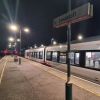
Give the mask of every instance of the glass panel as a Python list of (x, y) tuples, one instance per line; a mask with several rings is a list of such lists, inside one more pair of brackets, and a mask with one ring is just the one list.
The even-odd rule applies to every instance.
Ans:
[(39, 58), (42, 59), (43, 57), (43, 52), (39, 52)]
[(60, 52), (60, 56), (59, 59), (60, 57), (59, 62), (62, 63), (66, 63), (66, 52)]
[(86, 59), (85, 63), (86, 61), (86, 66), (93, 66), (93, 62), (91, 52), (86, 52)]
[(29, 52), (27, 52), (27, 56), (29, 56)]
[(33, 52), (33, 56), (35, 59), (35, 52)]
[(37, 52), (37, 57), (39, 60), (39, 52)]
[(51, 60), (51, 52), (47, 52), (46, 54), (46, 58), (47, 60)]
[(75, 53), (75, 64), (79, 64), (79, 55), (80, 57), (79, 53)]
[(32, 51), (32, 57), (34, 57), (34, 53)]
[(95, 68), (99, 68), (100, 70), (100, 52), (86, 52), (86, 59), (85, 63), (86, 61), (85, 65), (88, 67)]
[(74, 52), (71, 52), (70, 55), (70, 64), (74, 64)]
[(32, 52), (30, 52), (30, 57), (32, 57)]
[(37, 58), (37, 52), (34, 52), (34, 57)]
[(52, 61), (58, 62), (57, 61), (57, 52), (53, 52), (52, 55)]

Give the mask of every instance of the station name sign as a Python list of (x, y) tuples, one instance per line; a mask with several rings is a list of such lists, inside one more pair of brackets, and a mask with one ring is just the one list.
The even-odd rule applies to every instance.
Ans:
[(53, 25), (56, 29), (57, 28), (61, 27), (66, 26), (70, 23), (70, 24), (78, 22), (84, 20), (88, 19), (92, 17), (93, 17), (93, 5), (89, 3), (85, 4), (75, 9), (74, 9), (71, 11), (62, 15), (63, 16), (60, 16), (55, 19), (54, 18)]

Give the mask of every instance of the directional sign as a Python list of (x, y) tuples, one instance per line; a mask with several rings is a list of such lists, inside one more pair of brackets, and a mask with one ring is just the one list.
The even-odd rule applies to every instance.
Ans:
[(86, 4), (85, 4), (82, 6), (72, 10), (72, 11), (69, 12), (64, 14), (63, 15), (58, 17), (55, 19), (54, 18), (53, 26), (57, 28), (68, 25), (70, 22), (70, 24), (78, 22), (84, 20), (88, 19), (92, 17), (93, 17), (93, 5), (89, 3), (88, 3)]

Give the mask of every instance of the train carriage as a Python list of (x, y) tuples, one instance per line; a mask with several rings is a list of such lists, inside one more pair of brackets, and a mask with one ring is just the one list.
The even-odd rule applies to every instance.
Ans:
[[(72, 74), (77, 75), (81, 77), (81, 76), (85, 78), (88, 78), (90, 80), (95, 81), (95, 80), (99, 82), (100, 84), (100, 36), (95, 37), (89, 38), (88, 38), (80, 42), (78, 41), (79, 42), (75, 41), (72, 41), (71, 46), (71, 51), (69, 55), (70, 55), (71, 72)], [(46, 62), (44, 63), (50, 66), (52, 66), (58, 69), (63, 71), (67, 71), (67, 54), (68, 56), (67, 49), (67, 44), (57, 44), (59, 45), (54, 45), (45, 47), (41, 49), (42, 48), (33, 49), (33, 51), (39, 53), (40, 51), (44, 52), (42, 54), (42, 60), (39, 59), (39, 57), (33, 57), (31, 58), (35, 60), (36, 61), (41, 62), (43, 62), (41, 63)]]
[(45, 59), (44, 54), (45, 53), (44, 50), (45, 47), (41, 47), (39, 48), (31, 49), (25, 50), (25, 54), (26, 55), (27, 53), (31, 55), (30, 58), (28, 54), (27, 56), (25, 56), (26, 57), (24, 58), (29, 58), (32, 60), (42, 63), (44, 63), (44, 57)]

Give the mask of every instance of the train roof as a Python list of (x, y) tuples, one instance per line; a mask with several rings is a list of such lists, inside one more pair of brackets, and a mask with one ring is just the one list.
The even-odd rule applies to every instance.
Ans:
[[(75, 40), (71, 41), (71, 45), (72, 44), (82, 43), (89, 42), (93, 41), (91, 42), (96, 41), (100, 41), (100, 35), (96, 36), (94, 36), (85, 38), (81, 40)], [(51, 46), (56, 46), (59, 45), (57, 46), (62, 45), (66, 45), (67, 43), (68, 42), (64, 43), (59, 43), (55, 45), (48, 45)], [(67, 40), (66, 39), (66, 41), (67, 41)]]
[[(74, 41), (71, 41), (71, 48), (73, 50), (77, 48), (77, 50), (94, 50), (94, 49), (97, 49), (98, 50), (100, 49), (100, 35), (96, 36), (85, 38), (81, 40), (74, 40)], [(49, 45), (50, 46), (38, 47), (38, 48), (32, 48), (32, 49), (28, 49), (28, 50), (41, 50), (46, 47), (47, 49), (50, 49), (51, 48), (52, 49), (52, 48), (59, 48), (59, 49), (61, 48), (62, 49), (62, 47), (65, 48), (68, 46), (66, 45), (67, 43), (59, 43), (55, 45)], [(61, 47), (61, 46), (63, 46)], [(59, 47), (60, 47), (60, 48)]]
[[(75, 41), (77, 40), (74, 41), (71, 41), (71, 50), (100, 50), (100, 36), (94, 36), (96, 37), (92, 37), (86, 38), (80, 41), (79, 40)], [(50, 50), (48, 51), (52, 50), (50, 51), (55, 50), (66, 50), (67, 48), (67, 43), (62, 43), (64, 44), (59, 44), (51, 46), (49, 46), (47, 47), (47, 51)]]

